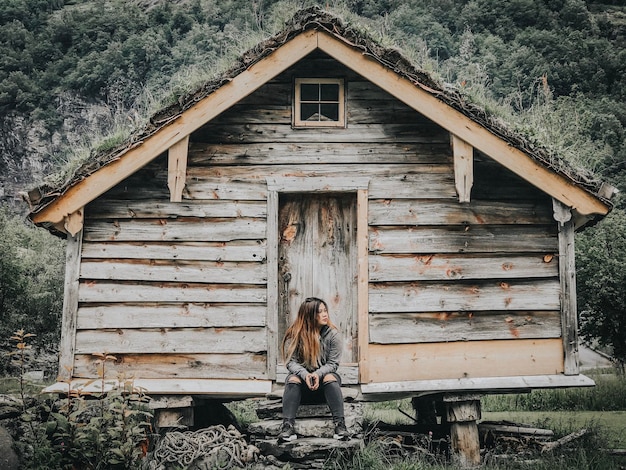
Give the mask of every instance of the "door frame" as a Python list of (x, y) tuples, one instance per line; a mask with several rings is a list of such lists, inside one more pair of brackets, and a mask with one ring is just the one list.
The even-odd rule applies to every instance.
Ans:
[(279, 234), (278, 219), (280, 193), (357, 193), (357, 232), (356, 236), (357, 250), (357, 296), (358, 380), (360, 384), (369, 382), (368, 357), (369, 331), (368, 322), (368, 191), (370, 177), (267, 177), (267, 230), (266, 234), (267, 246), (267, 314), (266, 322), (267, 338), (267, 371), (269, 379), (276, 380), (279, 351), (278, 324), (278, 254)]

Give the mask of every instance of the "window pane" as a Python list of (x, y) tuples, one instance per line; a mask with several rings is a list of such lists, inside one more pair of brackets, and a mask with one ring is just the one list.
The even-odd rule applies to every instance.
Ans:
[(301, 114), (300, 119), (303, 121), (319, 121), (318, 104), (316, 103), (309, 104), (307, 103), (302, 103), (300, 108), (301, 110)]
[(301, 94), (300, 99), (303, 101), (319, 101), (319, 84), (301, 84)]
[(321, 114), (320, 121), (339, 121), (339, 105), (335, 103), (321, 103), (320, 106), (320, 112)]
[(339, 101), (339, 84), (320, 84), (321, 92), (321, 101)]

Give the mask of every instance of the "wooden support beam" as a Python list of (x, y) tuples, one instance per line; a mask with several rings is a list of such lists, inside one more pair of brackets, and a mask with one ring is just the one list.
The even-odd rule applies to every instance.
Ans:
[(554, 219), (558, 222), (559, 256), (559, 274), (561, 294), (561, 324), (564, 353), (564, 374), (569, 375), (579, 375), (578, 334), (576, 288), (574, 223), (570, 208), (553, 198)]
[[(74, 358), (76, 334), (76, 327), (78, 306), (79, 282), (82, 241), (82, 236), (83, 232), (79, 231), (75, 236), (68, 236), (66, 248), (66, 262), (63, 310), (61, 324), (61, 339), (59, 349), (59, 365), (58, 380), (65, 381), (69, 381), (72, 377), (74, 362)], [(66, 387), (65, 392), (68, 391)]]
[(278, 270), (279, 218), (279, 193), (275, 190), (269, 189), (267, 193), (267, 228), (266, 232), (267, 246), (267, 311), (266, 315), (267, 345), (267, 374), (270, 379), (276, 380), (277, 376), (277, 364), (279, 360), (279, 344), (282, 339), (278, 337), (279, 285), (278, 278), (279, 274)]
[(360, 383), (369, 383), (369, 299), (369, 287), (368, 234), (368, 193), (367, 189), (359, 189), (357, 192), (357, 247), (358, 269), (357, 298), (358, 340), (359, 379)]
[(453, 152), (455, 178), (455, 185), (460, 203), (468, 203), (471, 199), (471, 191), (473, 184), (473, 147), (452, 133), (451, 137)]
[(451, 445), (453, 453), (453, 459), (460, 467), (465, 468), (475, 467), (480, 465), (480, 445), (477, 421), (481, 418), (480, 405), (480, 399), (474, 396), (460, 395), (446, 395), (443, 399), (446, 406), (446, 419), (450, 426)]
[(182, 194), (185, 186), (186, 178), (187, 163), (189, 142), (189, 135), (188, 135), (168, 149), (168, 187), (170, 191), (170, 202), (182, 202)]

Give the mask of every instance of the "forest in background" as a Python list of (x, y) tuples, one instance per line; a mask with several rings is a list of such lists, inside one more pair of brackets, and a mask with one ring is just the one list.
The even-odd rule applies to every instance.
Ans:
[[(297, 9), (313, 5), (324, 7), (386, 46), (400, 48), (404, 55), (439, 81), (457, 89), (518, 132), (565, 159), (581, 173), (593, 174), (624, 192), (626, 188), (626, 8), (621, 0), (338, 0), (334, 1), (280, 0), (127, 0), (6, 0), (0, 3), (0, 173), (0, 344), (6, 344), (11, 332), (22, 327), (37, 335), (38, 345), (54, 354), (58, 339), (62, 300), (64, 254), (63, 241), (29, 225), (23, 217), (29, 207), (18, 196), (46, 179), (51, 185), (59, 182), (93, 152), (116, 144), (145, 123), (153, 113), (227, 68), (235, 56), (281, 28)], [(614, 356), (626, 361), (626, 268), (626, 201), (618, 194), (613, 212), (602, 222), (577, 236), (577, 272), (579, 309), (584, 336), (610, 348)]]

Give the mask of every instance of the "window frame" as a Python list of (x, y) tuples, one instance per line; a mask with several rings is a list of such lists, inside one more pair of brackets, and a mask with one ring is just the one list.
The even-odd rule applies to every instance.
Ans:
[[(343, 78), (294, 78), (294, 92), (292, 116), (293, 115), (292, 126), (297, 128), (322, 127), (329, 127), (346, 128), (346, 101), (345, 82)], [(338, 117), (337, 121), (310, 121), (301, 119), (301, 84), (315, 84), (319, 85), (330, 84), (335, 84), (339, 85), (337, 105), (338, 107)], [(321, 99), (316, 101), (305, 101), (305, 102), (322, 104), (325, 103), (335, 103), (335, 101), (322, 101)]]

